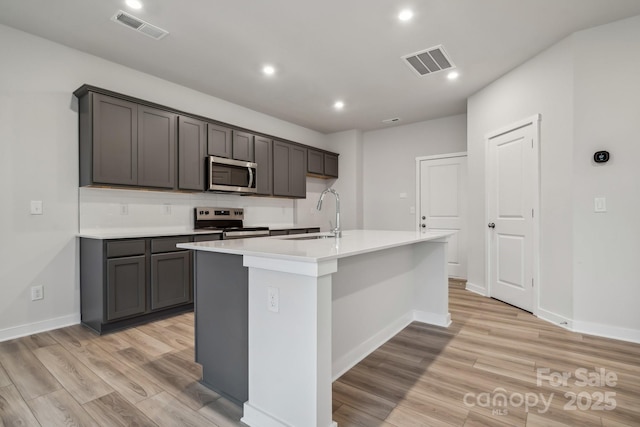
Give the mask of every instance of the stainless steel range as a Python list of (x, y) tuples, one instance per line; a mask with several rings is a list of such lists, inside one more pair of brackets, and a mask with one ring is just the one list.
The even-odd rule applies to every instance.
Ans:
[(196, 230), (200, 229), (223, 230), (223, 239), (233, 239), (259, 237), (269, 236), (269, 231), (268, 227), (243, 227), (244, 213), (243, 208), (228, 208), (206, 207), (194, 207), (194, 227)]

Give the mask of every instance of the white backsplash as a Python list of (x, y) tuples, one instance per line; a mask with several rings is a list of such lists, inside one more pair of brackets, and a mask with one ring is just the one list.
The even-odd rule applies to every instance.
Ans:
[[(197, 206), (218, 207), (245, 208), (244, 226), (296, 227), (295, 201), (290, 199), (251, 197), (227, 194), (205, 193), (183, 193), (102, 188), (80, 187), (79, 192), (79, 228), (80, 233), (93, 230), (148, 229), (164, 228), (177, 230), (181, 229), (190, 230), (194, 227), (193, 208)], [(319, 222), (311, 222), (305, 225), (319, 226)]]

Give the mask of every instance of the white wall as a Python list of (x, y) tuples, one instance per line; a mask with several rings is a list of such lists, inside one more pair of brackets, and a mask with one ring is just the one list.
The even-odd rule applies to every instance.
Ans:
[[(3, 202), (0, 207), (0, 339), (79, 322), (79, 289), (76, 235), (79, 228), (78, 154), (78, 129), (77, 102), (71, 93), (85, 83), (111, 90), (258, 131), (322, 148), (326, 146), (325, 135), (230, 103), (22, 32), (0, 25), (0, 55), (2, 62), (0, 69), (0, 193)], [(294, 218), (294, 202), (290, 200), (248, 202), (238, 196), (238, 204), (262, 205), (273, 213), (280, 208), (283, 223)], [(165, 197), (163, 193), (155, 193), (150, 198), (125, 196), (135, 207), (126, 224), (137, 223), (139, 210), (152, 210)], [(30, 216), (29, 200), (43, 200), (44, 216)], [(30, 302), (30, 286), (43, 285), (45, 298), (36, 302)], [(167, 195), (166, 199), (179, 205), (185, 200), (177, 195)], [(185, 219), (175, 217), (167, 226), (181, 224)], [(115, 197), (108, 196), (104, 202), (107, 207)], [(90, 196), (85, 202), (94, 203)]]
[[(574, 316), (576, 329), (590, 331), (602, 330), (612, 335), (609, 327), (620, 328), (617, 335), (635, 334), (636, 341), (640, 341), (640, 261), (640, 169), (637, 164), (640, 158), (640, 16), (575, 34), (574, 156), (573, 223)], [(592, 162), (593, 152), (604, 149), (611, 153), (611, 160), (602, 166)], [(606, 197), (607, 213), (593, 213), (595, 196)]]
[[(415, 195), (415, 157), (466, 151), (466, 115), (457, 115), (443, 118), (379, 130), (364, 132), (363, 137), (363, 198), (364, 228), (371, 229), (406, 230), (414, 230), (416, 225), (415, 214), (410, 214), (410, 208), (416, 206)], [(402, 193), (407, 198), (400, 198)]]
[(572, 183), (573, 77), (571, 42), (568, 38), (537, 56), (469, 98), (468, 103), (469, 238), (468, 280), (475, 289), (486, 291), (485, 274), (486, 261), (485, 240), (487, 229), (485, 194), (485, 138), (488, 133), (541, 113), (541, 208), (540, 217), (542, 234), (541, 243), (540, 278), (540, 308), (563, 318), (572, 318), (572, 273), (571, 269), (572, 227), (571, 202)]
[[(640, 93), (640, 55), (640, 16), (577, 33), (548, 49), (468, 99), (468, 148), (471, 222), (470, 235), (469, 281), (478, 288), (486, 288), (485, 277), (485, 134), (541, 112), (541, 203), (540, 316), (553, 321), (566, 321), (580, 331), (640, 341), (640, 313), (635, 302), (640, 300), (640, 270), (638, 262), (640, 227), (636, 217), (640, 204), (640, 172), (635, 162), (639, 157), (640, 111), (637, 106)], [(599, 148), (612, 151), (612, 161), (602, 167), (592, 164), (591, 157)], [(609, 210), (606, 214), (593, 214), (593, 196), (606, 196)]]

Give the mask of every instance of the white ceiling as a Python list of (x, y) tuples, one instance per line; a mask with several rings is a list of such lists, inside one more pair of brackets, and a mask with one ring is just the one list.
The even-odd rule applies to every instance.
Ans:
[[(640, 14), (640, 0), (180, 0), (142, 0), (144, 7), (138, 11), (131, 10), (120, 0), (0, 0), (0, 23), (8, 25), (261, 112), (325, 133), (351, 129), (369, 130), (389, 126), (381, 123), (384, 118), (401, 117), (403, 124), (465, 112), (467, 97), (516, 66), (573, 32)], [(448, 81), (444, 72), (420, 78), (402, 62), (401, 57), (439, 44), (443, 45), (460, 72), (458, 81)], [(120, 9), (170, 32), (168, 36), (158, 41), (109, 20)], [(415, 14), (410, 22), (400, 22), (396, 16), (403, 8), (412, 8)], [(260, 73), (263, 63), (271, 63), (279, 69), (275, 76), (267, 77)], [(345, 110), (337, 112), (331, 106), (338, 98), (345, 102)]]

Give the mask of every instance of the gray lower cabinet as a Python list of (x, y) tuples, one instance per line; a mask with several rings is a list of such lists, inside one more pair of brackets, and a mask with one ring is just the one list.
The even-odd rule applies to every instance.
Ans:
[(106, 319), (109, 321), (144, 313), (146, 309), (145, 298), (145, 289), (146, 285), (145, 274), (145, 255), (111, 259), (107, 259), (107, 314)]
[(193, 306), (192, 264), (190, 251), (179, 250), (175, 247), (176, 243), (192, 241), (191, 235), (161, 238), (117, 239), (109, 240), (86, 238), (80, 238), (80, 273), (81, 319), (83, 324), (99, 333), (103, 333), (133, 325), (171, 314), (191, 310)]
[(207, 124), (203, 121), (186, 116), (180, 116), (178, 120), (178, 188), (184, 190), (196, 190), (203, 191), (205, 188), (205, 158), (207, 151)]
[(305, 147), (280, 141), (273, 141), (273, 195), (300, 198), (306, 198), (307, 149)]
[(172, 306), (189, 302), (191, 295), (191, 277), (190, 273), (191, 261), (191, 255), (189, 251), (184, 251), (159, 254), (151, 254), (151, 307), (153, 310)]

